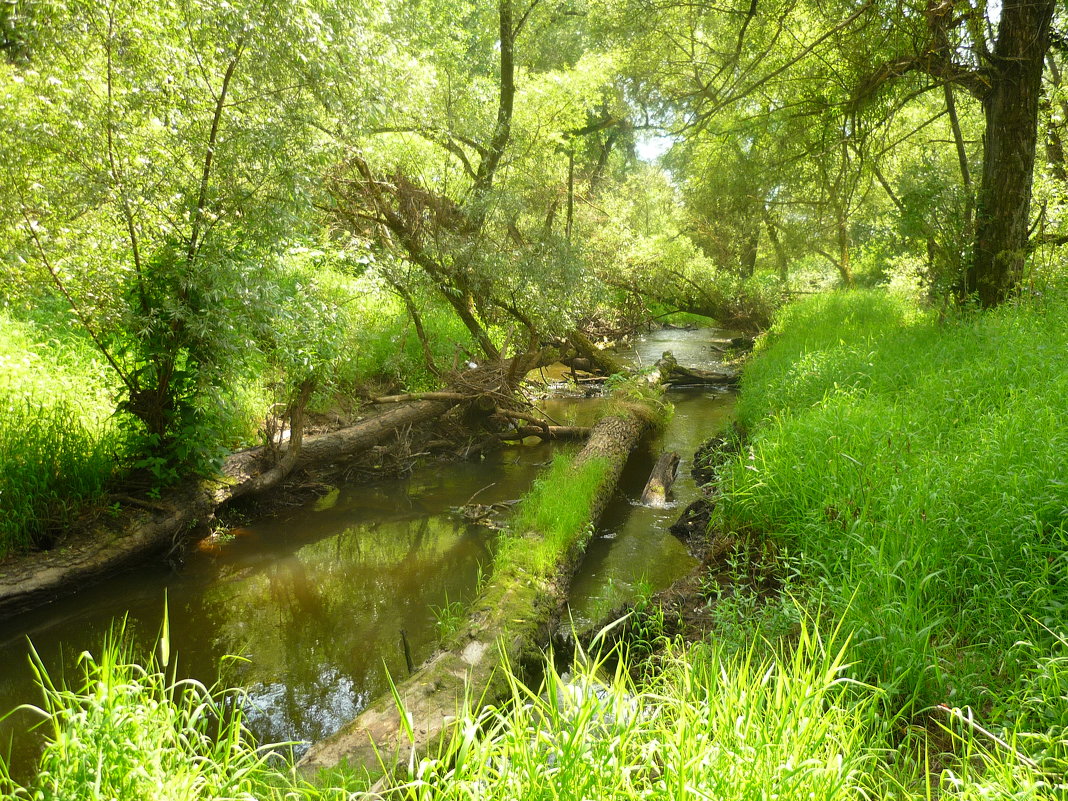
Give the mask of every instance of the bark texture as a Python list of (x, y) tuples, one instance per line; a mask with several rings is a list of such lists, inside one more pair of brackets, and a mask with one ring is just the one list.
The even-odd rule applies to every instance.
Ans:
[(1003, 5), (998, 36), (990, 64), (991, 84), (983, 99), (986, 124), (982, 181), (977, 206), (975, 243), (972, 263), (966, 273), (965, 293), (976, 293), (982, 306), (991, 307), (1006, 299), (1022, 278), (1028, 247), (1032, 181), (1038, 134), (1037, 121), (1042, 85), (1042, 76), (1055, 0), (1006, 0)]
[(662, 508), (666, 506), (670, 489), (676, 480), (680, 459), (678, 453), (671, 451), (665, 451), (659, 457), (644, 488), (641, 498), (641, 503), (648, 506)]

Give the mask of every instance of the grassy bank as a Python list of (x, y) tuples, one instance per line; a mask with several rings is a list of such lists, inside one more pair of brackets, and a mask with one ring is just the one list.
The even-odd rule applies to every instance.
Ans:
[(77, 515), (80, 505), (99, 497), (115, 469), (122, 446), (109, 418), (113, 410), (106, 376), (88, 341), (68, 336), (61, 340), (51, 336), (48, 328), (0, 311), (0, 559), (10, 552), (46, 541), (51, 531), (70, 523)]
[[(244, 337), (210, 396), (174, 449), (187, 454), (187, 464), (169, 464), (154, 454), (134, 419), (121, 409), (122, 385), (86, 332), (74, 323), (62, 301), (45, 294), (20, 300), (0, 312), (0, 556), (45, 545), (68, 529), (87, 508), (106, 502), (105, 492), (136, 472), (138, 484), (128, 492), (161, 489), (197, 470), (207, 470), (230, 449), (261, 443), (264, 418), (287, 403), (292, 387), (311, 376), (319, 388), (312, 400), (312, 412), (349, 412), (360, 391), (426, 390), (436, 387), (440, 380), (428, 369), (423, 349), (402, 301), (369, 279), (355, 279), (323, 268), (315, 272), (298, 263), (274, 287), (273, 318), (246, 321)], [(427, 302), (422, 318), (435, 364), (450, 369), (473, 346), (465, 329), (443, 302)]]
[[(999, 719), (1019, 716), (1048, 666), (1042, 657), (1059, 651), (1068, 603), (1068, 425), (1068, 305), (1059, 297), (942, 321), (890, 296), (872, 292), (820, 296), (787, 309), (745, 375), (739, 415), (751, 434), (748, 450), (724, 472), (720, 525), (768, 532), (807, 582), (808, 591), (821, 596), (854, 634), (857, 675), (879, 683), (896, 705), (969, 704)], [(1068, 703), (1062, 698), (1040, 715), (1034, 724), (1068, 723)]]
[[(566, 679), (547, 663), (543, 685), (529, 688), (509, 674), (512, 699), (494, 708), (462, 710), (440, 750), (403, 765), (385, 797), (401, 799), (554, 798), (918, 799), (1063, 798), (1068, 717), (1068, 642), (1064, 640), (1068, 442), (1068, 299), (1057, 298), (944, 321), (885, 294), (853, 293), (816, 297), (788, 308), (747, 369), (740, 415), (749, 432), (748, 448), (723, 467), (718, 525), (769, 540), (765, 553), (787, 580), (793, 599), (747, 607), (736, 621), (724, 602), (720, 629), (696, 645), (671, 644), (640, 669), (632, 660), (581, 659)], [(120, 797), (112, 787), (133, 770), (166, 787), (172, 730), (186, 731), (181, 703), (151, 669), (121, 668), (130, 692), (109, 694), (128, 711), (103, 713), (98, 688), (113, 685), (88, 671), (85, 685), (60, 694), (48, 720), (55, 724), (36, 798), (55, 798), (89, 767), (113, 764), (108, 752), (69, 744), (121, 744), (120, 773), (97, 769), (94, 798)], [(177, 737), (185, 761), (222, 776), (146, 798), (347, 798), (359, 788), (358, 780), (333, 774), (312, 785), (296, 777), (285, 757), (266, 757), (244, 732)], [(548, 473), (520, 513), (523, 527), (566, 528), (596, 475), (575, 477), (563, 460)], [(153, 719), (141, 708), (169, 709), (157, 726), (166, 736), (114, 735), (115, 720)], [(529, 570), (547, 561), (517, 539), (514, 558)], [(762, 628), (785, 635), (762, 642), (753, 627), (787, 618), (791, 625)], [(228, 794), (212, 789), (229, 776)]]

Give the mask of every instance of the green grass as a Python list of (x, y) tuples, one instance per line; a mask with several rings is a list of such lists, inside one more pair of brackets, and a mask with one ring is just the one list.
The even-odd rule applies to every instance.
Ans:
[[(801, 560), (797, 568), (812, 592), (825, 598), (854, 636), (854, 674), (882, 686), (895, 706), (971, 705), (1009, 726), (1040, 723), (1015, 702), (1042, 671), (1041, 661), (1064, 631), (1068, 594), (1068, 304), (1062, 296), (941, 321), (887, 294), (860, 292), (818, 296), (787, 308), (745, 374), (739, 413), (751, 436), (748, 448), (723, 471), (719, 526), (764, 531)], [(1046, 696), (1049, 713), (1067, 721), (1068, 698), (1063, 692)]]
[(31, 708), (39, 714), (47, 741), (31, 786), (20, 788), (0, 762), (0, 800), (31, 799), (38, 801), (105, 801), (135, 799), (142, 801), (193, 801), (197, 799), (232, 799), (236, 801), (301, 798), (342, 800), (350, 796), (342, 787), (323, 791), (298, 778), (284, 748), (257, 745), (243, 723), (241, 693), (174, 677), (173, 666), (168, 667), (166, 630), (161, 641), (162, 658), (149, 657), (134, 661), (122, 624), (104, 642), (98, 658), (87, 652), (79, 657), (77, 681), (70, 685), (52, 678), (34, 653), (33, 666), (42, 695), (42, 705)]
[(74, 337), (48, 338), (49, 330), (29, 322), (18, 321), (0, 312), (0, 556), (44, 542), (51, 532), (73, 521), (82, 503), (98, 498), (115, 469), (120, 442), (108, 418), (112, 410), (106, 370), (89, 344)]
[[(863, 798), (1037, 799), (1051, 797), (1050, 784), (1066, 766), (1063, 762), (1032, 763), (1018, 750), (1023, 738), (1012, 735), (999, 745), (958, 712), (945, 715), (945, 728), (933, 727), (934, 739), (952, 741), (956, 754), (946, 755), (920, 730), (911, 730), (900, 743), (898, 722), (885, 716), (880, 691), (850, 679), (849, 644), (836, 626), (823, 638), (816, 618), (804, 616), (792, 638), (736, 652), (715, 639), (690, 646), (670, 642), (657, 658), (657, 669), (634, 679), (634, 663), (622, 652), (588, 656), (580, 653), (570, 673), (562, 675), (547, 658), (540, 686), (526, 686), (505, 666), (511, 697), (494, 708), (465, 705), (436, 751), (412, 758), (387, 780), (382, 797), (410, 801), (446, 799), (761, 799), (829, 801)], [(340, 801), (359, 797), (367, 779), (338, 769), (308, 780), (299, 776), (287, 751), (257, 744), (241, 722), (241, 694), (174, 678), (165, 645), (160, 659), (131, 660), (121, 629), (102, 648), (100, 659), (82, 654), (79, 680), (68, 688), (35, 664), (44, 700), (39, 710), (48, 740), (32, 785), (18, 788), (0, 764), (0, 799), (191, 801), (201, 799)]]
[(591, 536), (593, 525), (590, 520), (590, 511), (600, 489), (608, 466), (604, 460), (592, 459), (575, 469), (572, 454), (558, 454), (548, 469), (534, 483), (531, 489), (522, 499), (506, 533), (502, 536), (494, 562), (494, 573), (518, 569), (539, 576), (549, 575), (575, 544)]

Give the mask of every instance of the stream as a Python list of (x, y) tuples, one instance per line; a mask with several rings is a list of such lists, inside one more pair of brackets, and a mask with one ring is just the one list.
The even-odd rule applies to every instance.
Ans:
[[(494, 532), (453, 512), (473, 498), (484, 505), (520, 498), (559, 446), (540, 444), (509, 446), (478, 461), (422, 465), (407, 477), (338, 488), (324, 497), (192, 549), (179, 572), (155, 562), (143, 564), (53, 604), (0, 623), (0, 713), (41, 701), (28, 660), (31, 641), (54, 679), (65, 672), (76, 680), (75, 661), (84, 649), (96, 653), (110, 627), (125, 616), (127, 634), (137, 652), (148, 652), (159, 638), (165, 601), (169, 609), (171, 652), (177, 654), (179, 674), (215, 683), (247, 689), (247, 723), (260, 742), (315, 741), (332, 733), (388, 688), (387, 676), (407, 674), (400, 636), (404, 630), (416, 665), (432, 654), (439, 641), (436, 610), (474, 597), (482, 570), (491, 564)], [(686, 574), (696, 564), (683, 545), (666, 530), (698, 492), (689, 471), (695, 448), (730, 422), (734, 393), (704, 387), (669, 391), (676, 412), (664, 431), (629, 458), (616, 496), (602, 518), (572, 585), (569, 608), (576, 625), (596, 620), (646, 589), (659, 590)], [(693, 331), (660, 330), (640, 338), (618, 356), (637, 366), (649, 366), (668, 348), (682, 365), (714, 367), (718, 354), (710, 345), (731, 334), (713, 329)], [(0, 721), (0, 749), (17, 779), (29, 777), (41, 740), (29, 730), (39, 717), (23, 709)], [(659, 451), (676, 450), (682, 458), (672, 506), (663, 510), (636, 504)], [(552, 398), (541, 405), (556, 420), (588, 425), (596, 415), (599, 398)], [(229, 654), (246, 658), (222, 661)]]

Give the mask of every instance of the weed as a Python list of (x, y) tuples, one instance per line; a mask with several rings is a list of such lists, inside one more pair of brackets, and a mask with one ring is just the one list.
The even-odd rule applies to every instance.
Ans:
[(439, 642), (443, 644), (456, 634), (466, 619), (467, 606), (460, 601), (450, 601), (446, 592), (444, 602), (442, 606), (431, 605), (430, 609), (435, 619), (435, 625), (439, 638)]
[(522, 500), (507, 532), (503, 535), (495, 560), (495, 570), (524, 570), (541, 575), (548, 574), (578, 542), (584, 543), (593, 534), (593, 525), (589, 522), (590, 510), (603, 481), (608, 464), (603, 460), (591, 459), (575, 470), (572, 455), (562, 454), (555, 457), (549, 468), (534, 483), (533, 487)]

